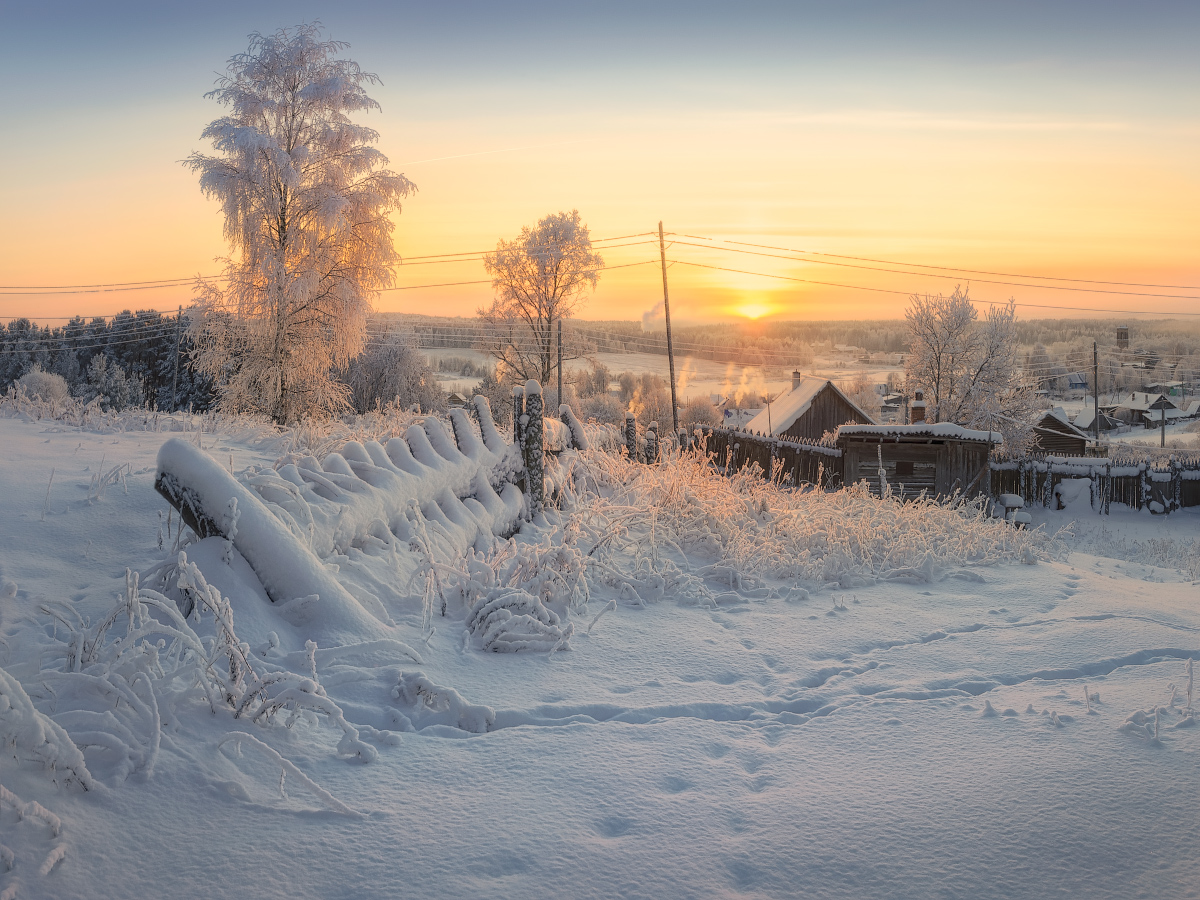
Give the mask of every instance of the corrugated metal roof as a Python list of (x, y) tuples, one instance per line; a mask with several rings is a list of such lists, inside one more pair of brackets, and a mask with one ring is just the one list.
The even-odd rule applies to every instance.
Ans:
[(933, 437), (994, 443), (1000, 443), (1002, 439), (1001, 433), (969, 429), (950, 423), (919, 423), (911, 425), (882, 425), (876, 426), (854, 425), (843, 425), (838, 430), (838, 437), (856, 435), (874, 435), (898, 437)]

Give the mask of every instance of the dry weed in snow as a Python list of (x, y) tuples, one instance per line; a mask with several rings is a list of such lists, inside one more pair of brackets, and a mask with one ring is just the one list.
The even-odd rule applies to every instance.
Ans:
[[(926, 498), (909, 501), (874, 497), (861, 485), (834, 492), (788, 489), (762, 479), (755, 469), (725, 477), (716, 472), (702, 453), (685, 452), (660, 465), (639, 465), (600, 451), (581, 452), (588, 487), (564, 514), (565, 542), (577, 541), (600, 567), (615, 568), (613, 579), (624, 577), (644, 600), (643, 588), (658, 599), (670, 590), (687, 589), (690, 574), (714, 585), (753, 590), (761, 577), (847, 587), (871, 579), (932, 581), (941, 569), (1006, 562), (1030, 563), (1062, 554), (1062, 542), (1040, 530), (1018, 530), (987, 515), (983, 501), (945, 504)], [(711, 564), (688, 572), (687, 560), (698, 556)]]

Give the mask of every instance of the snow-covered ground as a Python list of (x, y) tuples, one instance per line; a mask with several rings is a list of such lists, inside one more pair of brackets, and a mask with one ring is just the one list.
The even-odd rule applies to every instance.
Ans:
[[(621, 522), (646, 521), (620, 471), (590, 510), (621, 550), (608, 558), (638, 589), (594, 578), (588, 608), (572, 610), (570, 647), (551, 653), (484, 653), (465, 634), (462, 601), (427, 626), (422, 601), (405, 584), (416, 563), (399, 558), (393, 592), (378, 586), (398, 640), (416, 649), (423, 662), (384, 647), (350, 660), (292, 647), (302, 631), (285, 621), (218, 537), (186, 549), (230, 599), (238, 628), (259, 663), (312, 674), (378, 754), (373, 761), (338, 753), (341, 730), (313, 713), (249, 721), (183, 684), (155, 716), (164, 723), (157, 751), (133, 711), (146, 706), (148, 679), (90, 714), (134, 754), (88, 749), (87, 764), (100, 786), (84, 792), (63, 766), (40, 763), (15, 678), (40, 712), (78, 730), (81, 679), (65, 678), (64, 628), (39, 609), (60, 601), (93, 624), (127, 595), (126, 567), (147, 573), (170, 555), (166, 504), (153, 490), (156, 455), (167, 433), (84, 431), (55, 422), (0, 418), (0, 731), (7, 739), (0, 782), (0, 843), (12, 850), (10, 872), (0, 872), (0, 896), (39, 897), (993, 897), (1197, 897), (1200, 729), (1189, 727), (1186, 661), (1200, 657), (1200, 590), (1196, 565), (1200, 514), (1094, 516), (1077, 493), (1063, 512), (1032, 511), (1052, 532), (1072, 523), (1094, 556), (973, 520), (887, 507), (860, 495), (814, 511), (747, 484), (743, 531), (704, 510), (710, 499), (737, 505), (727, 481), (701, 497), (687, 484), (663, 484), (662, 529), (683, 520), (704, 531), (658, 560), (645, 533), (621, 533)], [(276, 463), (281, 443), (246, 430), (197, 437), (211, 457), (236, 473)], [(874, 564), (875, 577), (833, 572), (818, 559), (885, 557), (895, 548), (896, 564)], [(375, 562), (350, 552), (338, 575), (358, 591)], [(562, 541), (552, 521), (521, 536), (524, 545)], [(790, 545), (778, 522), (804, 523)], [(296, 767), (285, 778), (271, 750)]]

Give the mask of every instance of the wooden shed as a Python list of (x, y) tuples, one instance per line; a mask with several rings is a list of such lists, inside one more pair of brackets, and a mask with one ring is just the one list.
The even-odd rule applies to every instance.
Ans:
[(1086, 433), (1070, 423), (1065, 412), (1060, 409), (1054, 409), (1046, 412), (1034, 427), (1034, 440), (1031, 449), (1059, 456), (1081, 457), (1085, 455), (1089, 437)]
[(948, 423), (922, 423), (911, 425), (864, 426), (848, 425), (838, 429), (837, 446), (841, 449), (845, 484), (849, 485), (865, 479), (876, 494), (880, 492), (879, 468), (881, 460), (886, 480), (894, 492), (913, 497), (923, 491), (935, 496), (948, 496), (959, 490), (971, 497), (990, 489), (988, 474), (989, 454), (993, 445), (1002, 441), (999, 433), (972, 430)]
[(875, 421), (830, 381), (819, 377), (793, 372), (792, 389), (772, 401), (747, 423), (744, 430), (767, 436), (789, 440), (818, 441), (825, 433), (835, 431), (840, 425), (851, 424), (874, 425)]

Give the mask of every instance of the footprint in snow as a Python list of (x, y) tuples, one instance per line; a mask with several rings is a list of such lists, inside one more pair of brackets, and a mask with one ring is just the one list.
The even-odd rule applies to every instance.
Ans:
[(671, 775), (664, 778), (662, 782), (663, 790), (672, 794), (677, 794), (688, 790), (694, 786), (691, 782), (684, 778), (679, 776)]
[(615, 838), (623, 836), (631, 832), (635, 828), (634, 820), (621, 816), (608, 816), (595, 823), (594, 828), (602, 837)]

